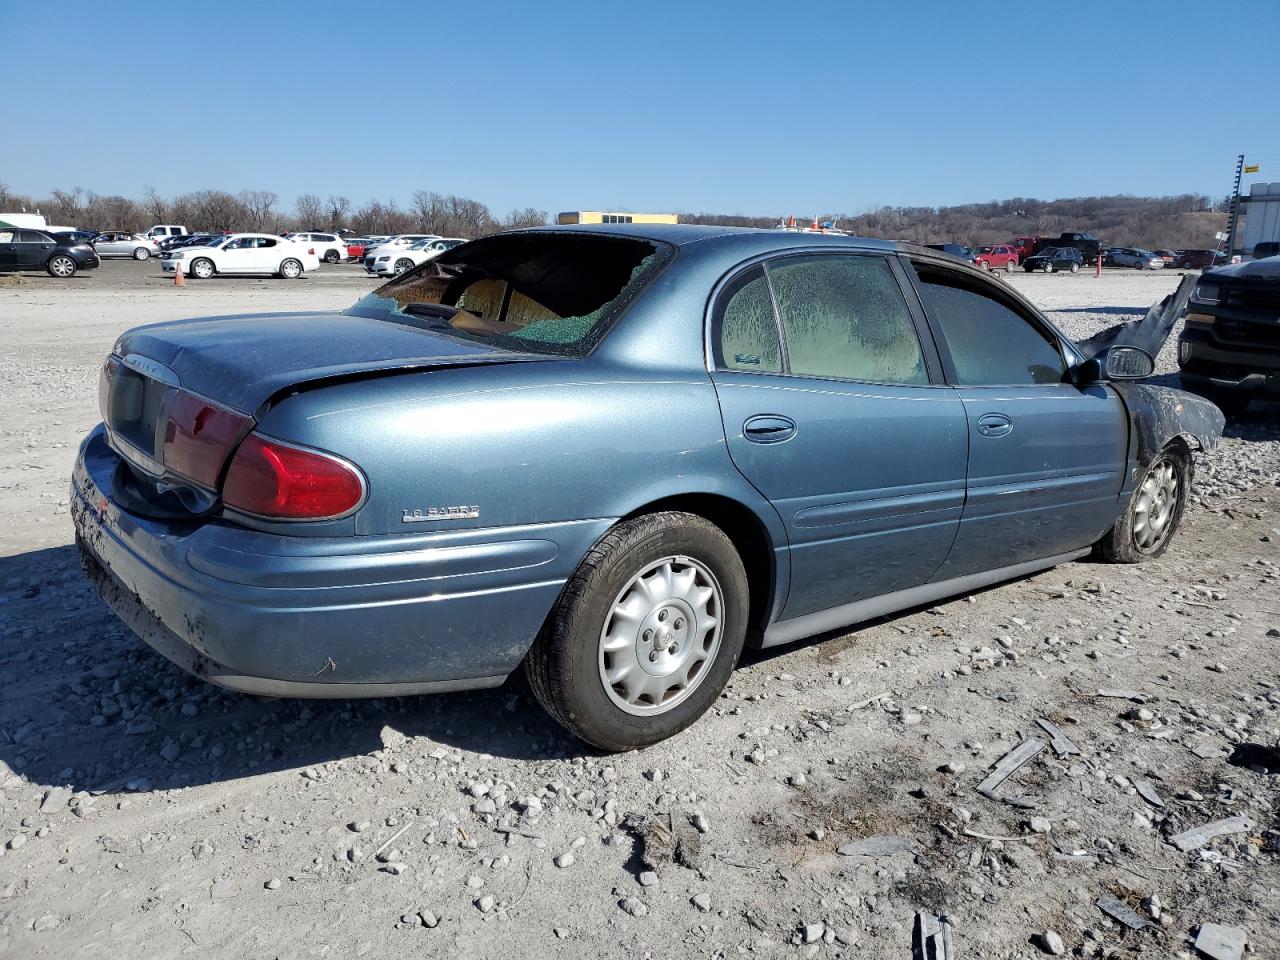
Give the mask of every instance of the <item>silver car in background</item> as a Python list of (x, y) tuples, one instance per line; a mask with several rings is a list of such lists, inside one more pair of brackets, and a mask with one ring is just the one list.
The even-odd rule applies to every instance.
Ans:
[(104, 232), (95, 237), (91, 242), (99, 256), (103, 258), (130, 258), (141, 261), (145, 261), (161, 252), (155, 240), (142, 235), (123, 232)]
[(1137, 269), (1162, 269), (1165, 265), (1164, 259), (1151, 251), (1138, 248), (1110, 248), (1107, 252), (1108, 257), (1114, 265), (1119, 266), (1131, 267)]

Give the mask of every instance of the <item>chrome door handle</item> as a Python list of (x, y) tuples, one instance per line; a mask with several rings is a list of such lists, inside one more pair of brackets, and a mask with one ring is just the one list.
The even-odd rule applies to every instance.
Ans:
[(998, 413), (992, 413), (981, 416), (977, 421), (977, 430), (981, 435), (994, 438), (1006, 436), (1013, 431), (1013, 422), (1009, 416)]
[(777, 415), (758, 415), (750, 418), (744, 423), (743, 434), (747, 440), (758, 443), (775, 443), (787, 440), (794, 436), (797, 430), (796, 423), (789, 418)]

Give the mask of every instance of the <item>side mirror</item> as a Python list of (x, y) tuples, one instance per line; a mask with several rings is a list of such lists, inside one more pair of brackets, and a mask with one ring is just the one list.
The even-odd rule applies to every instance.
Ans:
[(1083, 382), (1094, 382), (1102, 380), (1134, 380), (1147, 378), (1153, 374), (1155, 365), (1153, 358), (1144, 350), (1135, 346), (1121, 345), (1114, 345), (1099, 353), (1080, 367), (1080, 377)]

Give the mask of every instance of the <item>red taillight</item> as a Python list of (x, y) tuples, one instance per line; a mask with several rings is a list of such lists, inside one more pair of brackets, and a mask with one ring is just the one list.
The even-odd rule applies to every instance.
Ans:
[(354, 466), (332, 455), (295, 447), (250, 432), (241, 444), (230, 464), (221, 496), (225, 505), (243, 512), (271, 519), (300, 520), (331, 519), (348, 513), (358, 505), (364, 496), (363, 477)]
[(166, 469), (210, 488), (216, 487), (221, 468), (239, 438), (250, 424), (247, 417), (193, 394), (179, 391), (168, 402), (161, 460)]

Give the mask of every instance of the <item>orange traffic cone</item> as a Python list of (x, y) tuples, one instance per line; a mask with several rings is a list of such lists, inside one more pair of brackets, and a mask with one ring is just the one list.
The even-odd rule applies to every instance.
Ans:
[(175, 286), (180, 287), (185, 287), (185, 280), (183, 268), (183, 263), (180, 259), (175, 262)]

